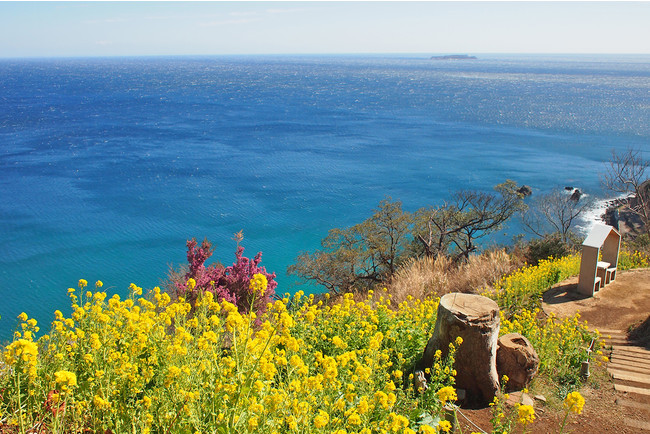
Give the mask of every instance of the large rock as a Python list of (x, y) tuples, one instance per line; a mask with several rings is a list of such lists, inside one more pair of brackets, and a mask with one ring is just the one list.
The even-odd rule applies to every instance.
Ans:
[(579, 201), (582, 196), (583, 193), (578, 189), (575, 189), (571, 195), (570, 198), (570, 200), (577, 202)]
[(466, 391), (466, 406), (481, 406), (490, 403), (499, 390), (499, 379), (496, 367), (496, 357), (498, 333), (500, 324), (499, 309), (496, 303), (491, 299), (478, 295), (458, 293), (445, 294), (440, 300), (435, 328), (422, 357), (416, 368), (416, 378), (422, 383), (420, 371), (424, 371), (432, 366), (435, 352), (440, 349), (443, 359), (448, 354), (449, 344), (454, 342), (459, 336), (464, 340), (456, 352), (454, 368), (457, 372), (455, 387)]
[(509, 379), (506, 386), (506, 391), (521, 390), (527, 386), (537, 373), (539, 365), (539, 358), (534, 348), (527, 338), (518, 333), (512, 333), (501, 336), (498, 340), (498, 345), (496, 361), (498, 374), (501, 379), (505, 374)]
[(532, 194), (532, 189), (531, 187), (526, 185), (523, 185), (516, 191), (520, 194), (525, 197), (531, 196)]

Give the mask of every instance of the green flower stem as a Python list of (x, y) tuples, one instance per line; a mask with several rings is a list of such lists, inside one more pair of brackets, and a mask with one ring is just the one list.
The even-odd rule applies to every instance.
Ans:
[(560, 429), (559, 434), (562, 434), (569, 414), (569, 411), (567, 410), (563, 419)]
[(20, 382), (20, 370), (17, 369), (17, 377), (16, 375), (17, 383), (18, 407), (19, 419), (19, 421), (21, 433), (24, 433), (25, 431), (24, 423), (23, 419), (23, 415), (21, 399)]

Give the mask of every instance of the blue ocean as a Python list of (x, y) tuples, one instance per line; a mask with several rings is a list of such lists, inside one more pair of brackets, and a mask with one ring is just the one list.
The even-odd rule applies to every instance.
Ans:
[[(630, 146), (650, 152), (650, 56), (480, 56), (475, 60), (440, 61), (417, 55), (392, 56), (264, 56), (36, 59), (0, 59), (0, 342), (9, 339), (23, 310), (46, 328), (56, 308), (69, 312), (67, 290), (82, 277), (92, 283), (102, 279), (108, 292), (125, 293), (130, 282), (149, 288), (161, 284), (169, 268), (186, 262), (186, 239), (207, 237), (216, 247), (213, 259), (228, 265), (234, 260), (233, 234), (243, 229), (247, 257), (263, 251), (262, 265), (277, 273), (280, 293), (297, 290), (286, 270), (300, 251), (317, 249), (330, 228), (350, 226), (368, 217), (383, 198), (401, 199), (406, 211), (440, 203), (459, 188), (487, 191), (507, 178), (533, 187), (534, 195), (573, 185), (595, 198), (606, 198), (598, 180), (613, 149), (623, 150)], [(515, 222), (498, 234), (497, 240), (508, 240), (522, 230)]]

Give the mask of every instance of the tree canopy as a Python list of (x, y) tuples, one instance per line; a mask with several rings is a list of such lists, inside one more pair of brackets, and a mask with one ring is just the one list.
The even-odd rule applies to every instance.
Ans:
[(299, 255), (295, 263), (289, 267), (288, 272), (306, 280), (325, 286), (330, 292), (337, 293), (353, 288), (360, 289), (369, 288), (385, 280), (395, 272), (400, 261), (404, 259), (404, 252), (407, 246), (412, 218), (411, 214), (403, 212), (401, 201), (393, 202), (388, 198), (381, 202), (370, 218), (361, 223), (345, 229), (333, 228), (321, 242), (322, 249), (312, 253), (304, 252)]
[(450, 200), (437, 207), (422, 208), (413, 213), (403, 211), (401, 202), (388, 198), (381, 201), (371, 217), (361, 223), (343, 229), (333, 228), (321, 242), (321, 249), (311, 252), (302, 252), (288, 269), (288, 273), (323, 286), (330, 292), (339, 293), (350, 290), (364, 290), (386, 281), (396, 272), (399, 265), (410, 256), (422, 256), (452, 255), (458, 260), (466, 260), (477, 248), (476, 240), (495, 232), (515, 213), (524, 208), (523, 197), (518, 191), (515, 181), (508, 180), (495, 187), (495, 192), (461, 191), (454, 194)]

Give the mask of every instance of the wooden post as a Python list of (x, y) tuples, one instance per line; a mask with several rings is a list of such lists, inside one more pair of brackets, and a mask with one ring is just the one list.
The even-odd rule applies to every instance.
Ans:
[(416, 367), (416, 372), (432, 367), (435, 351), (440, 350), (444, 358), (448, 355), (449, 343), (453, 343), (459, 335), (464, 341), (457, 350), (454, 367), (457, 372), (455, 387), (466, 391), (465, 406), (484, 406), (491, 402), (499, 390), (499, 381), (496, 365), (497, 339), (500, 325), (499, 308), (494, 301), (486, 297), (471, 294), (451, 293), (442, 297), (438, 308), (437, 319), (433, 335), (429, 340), (422, 358)]

